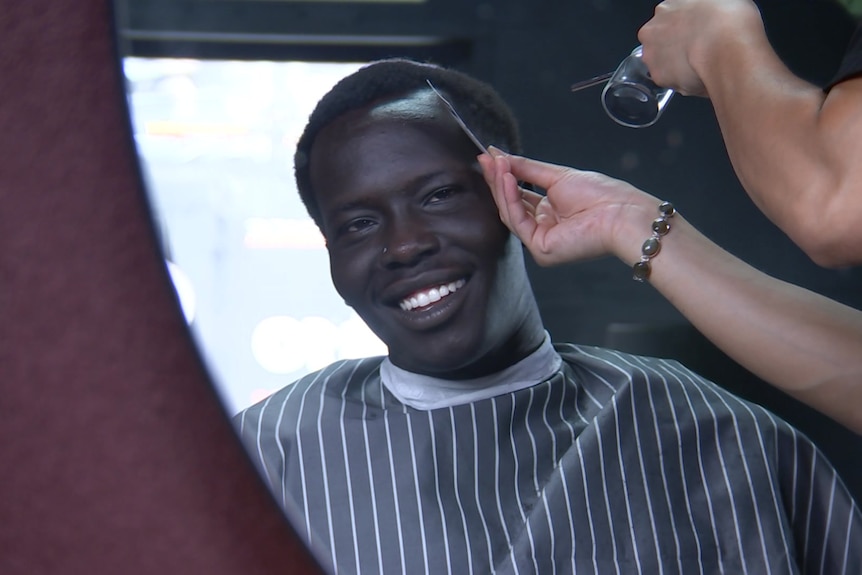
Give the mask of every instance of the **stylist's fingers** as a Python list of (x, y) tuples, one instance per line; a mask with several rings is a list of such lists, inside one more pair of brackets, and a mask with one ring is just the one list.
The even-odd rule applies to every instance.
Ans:
[(557, 184), (571, 173), (572, 169), (567, 167), (552, 164), (514, 155), (506, 155), (504, 156), (508, 163), (510, 172), (519, 180), (526, 181), (545, 189), (549, 189)]
[(499, 207), (510, 206), (516, 207), (521, 203), (528, 211), (532, 212), (543, 196), (534, 192), (525, 189), (519, 186), (516, 179), (514, 186), (506, 185), (507, 176), (514, 178), (511, 174), (511, 170), (507, 156), (495, 155), (492, 159), (493, 164), (489, 164), (488, 170), (491, 174), (490, 178), (486, 178), (496, 201)]
[(493, 199), (497, 206), (500, 217), (504, 224), (509, 226), (508, 219), (508, 210), (503, 195), (502, 187), (500, 185), (499, 173), (501, 168), (497, 163), (494, 156), (487, 154), (482, 154), (478, 156), (478, 161), (482, 169), (484, 179), (487, 183)]
[(494, 158), (488, 154), (484, 153), (477, 156), (477, 160), (482, 170), (482, 174), (493, 194), (495, 183), (495, 165)]
[(539, 195), (525, 190), (519, 187), (516, 179), (512, 176), (507, 158), (499, 153), (492, 153), (492, 155), (481, 155), (479, 161), (497, 207), (500, 218), (509, 230), (525, 242), (535, 233), (535, 220), (534, 216), (537, 203), (542, 199)]
[(484, 178), (489, 187), (491, 193), (500, 214), (502, 220), (506, 223), (507, 218), (505, 201), (503, 197), (503, 191), (500, 182), (500, 174), (508, 169), (508, 165), (498, 166), (494, 156), (487, 154), (482, 154), (477, 158), (482, 168)]
[[(499, 172), (497, 181), (501, 188), (504, 214), (503, 218), (508, 228), (527, 244), (531, 244), (537, 230), (536, 209), (541, 196), (530, 191), (524, 190), (518, 186), (518, 182), (510, 172)], [(497, 158), (497, 162), (502, 161)]]

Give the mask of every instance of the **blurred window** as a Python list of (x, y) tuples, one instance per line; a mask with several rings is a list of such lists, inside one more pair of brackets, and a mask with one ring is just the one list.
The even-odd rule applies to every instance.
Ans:
[(296, 142), (316, 102), (336, 82), (363, 63), (329, 63), (128, 58), (124, 59), (133, 129), (146, 184), (165, 253), (178, 288), (191, 329), (229, 413), (236, 412), (310, 372), (341, 358), (386, 354), (386, 348), (336, 293), (330, 281), (327, 255), (320, 231), (308, 216), (295, 188), (292, 161)]

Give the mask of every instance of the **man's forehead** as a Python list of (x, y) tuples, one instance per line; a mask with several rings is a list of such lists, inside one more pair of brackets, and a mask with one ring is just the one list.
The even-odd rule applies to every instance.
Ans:
[(352, 110), (340, 116), (322, 129), (312, 150), (313, 156), (322, 148), (326, 148), (331, 152), (330, 146), (340, 147), (346, 141), (359, 134), (369, 134), (368, 130), (374, 130), (376, 126), (393, 125), (407, 127), (413, 123), (429, 125), (433, 124), (446, 131), (449, 131), (449, 122), (457, 131), (457, 124), (435, 93), (429, 88), (420, 88), (411, 92), (391, 98), (382, 99), (363, 107)]
[(387, 100), (371, 105), (367, 110), (367, 116), (371, 119), (435, 119), (441, 117), (442, 107), (439, 99), (430, 88), (421, 88), (399, 97)]

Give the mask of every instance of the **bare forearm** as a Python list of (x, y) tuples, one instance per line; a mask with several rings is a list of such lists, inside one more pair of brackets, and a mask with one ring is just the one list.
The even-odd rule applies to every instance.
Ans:
[[(704, 237), (679, 216), (675, 216), (671, 233), (662, 241), (662, 251), (653, 260), (650, 282), (706, 336), (733, 359), (766, 381), (801, 399), (857, 432), (862, 432), (862, 313), (809, 291), (768, 276), (727, 253)], [(627, 248), (623, 260), (630, 264), (639, 259), (636, 240), (630, 239), (634, 247)]]
[[(802, 400), (854, 430), (862, 434), (862, 313), (809, 291), (765, 275), (715, 245), (677, 214), (671, 218), (671, 232), (661, 240), (659, 252), (650, 260), (652, 269), (649, 281), (705, 335), (732, 358), (768, 382)], [(642, 247), (658, 214), (659, 200), (625, 182), (603, 175), (495, 152), (495, 159), (484, 155), (479, 159), (504, 223), (517, 235), (540, 265), (554, 265), (588, 259), (612, 254), (630, 266), (640, 260)], [(518, 181), (529, 181), (548, 191), (545, 196), (519, 187)]]
[(775, 55), (762, 31), (758, 34), (724, 40), (721, 48), (715, 47), (693, 56), (692, 64), (700, 75), (712, 103), (733, 165), (743, 186), (761, 210), (816, 261), (824, 265), (844, 265), (862, 262), (858, 228), (862, 213), (857, 149), (862, 138), (862, 124), (853, 118), (862, 114), (862, 103), (853, 114), (845, 101), (831, 102), (821, 89), (794, 76)]

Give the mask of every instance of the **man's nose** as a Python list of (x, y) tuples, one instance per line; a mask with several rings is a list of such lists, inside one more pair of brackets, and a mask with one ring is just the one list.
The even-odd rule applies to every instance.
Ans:
[(413, 265), (426, 256), (436, 252), (439, 248), (439, 239), (432, 229), (422, 219), (402, 215), (388, 223), (381, 255), (382, 261), (387, 267), (403, 265)]

